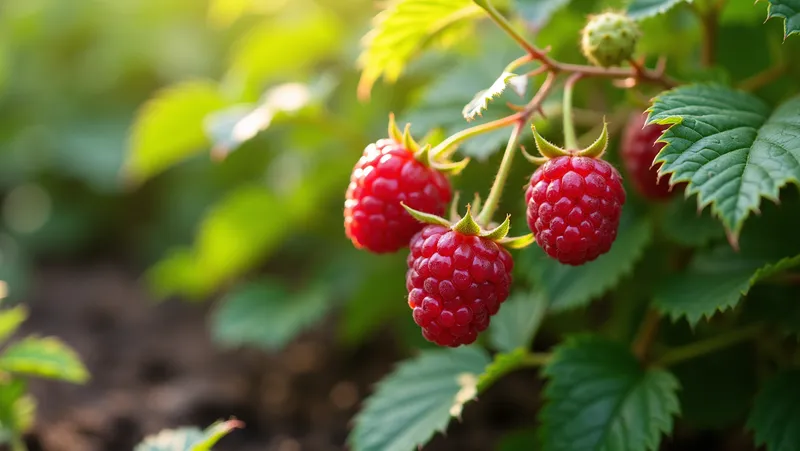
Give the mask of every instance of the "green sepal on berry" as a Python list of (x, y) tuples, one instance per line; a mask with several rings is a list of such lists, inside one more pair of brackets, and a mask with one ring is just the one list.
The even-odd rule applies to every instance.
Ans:
[(526, 247), (534, 242), (533, 233), (518, 237), (507, 237), (510, 230), (510, 215), (507, 215), (505, 219), (500, 225), (488, 230), (480, 226), (472, 215), (472, 209), (470, 204), (467, 204), (466, 213), (456, 221), (450, 221), (439, 216), (426, 213), (415, 210), (402, 203), (403, 208), (413, 217), (422, 223), (443, 226), (448, 228), (463, 235), (472, 236), (477, 236), (491, 240), (507, 248), (514, 249), (520, 249)]
[(425, 165), (445, 174), (456, 175), (465, 169), (471, 159), (465, 158), (456, 162), (450, 160), (447, 153), (434, 156), (430, 151), (432, 147), (429, 143), (421, 146), (411, 135), (410, 130), (411, 123), (407, 123), (402, 133), (397, 125), (394, 114), (390, 113), (389, 117), (388, 132), (388, 136), (393, 140), (401, 144), (407, 149), (414, 154), (415, 159)]
[(534, 156), (522, 150), (523, 154), (528, 161), (536, 165), (540, 165), (551, 159), (564, 156), (580, 156), (594, 158), (601, 158), (607, 149), (609, 136), (608, 135), (607, 123), (604, 119), (603, 128), (599, 137), (591, 144), (585, 148), (581, 149), (565, 149), (554, 144), (543, 137), (537, 130), (535, 126), (531, 126), (534, 137), (535, 144), (538, 151), (541, 156)]

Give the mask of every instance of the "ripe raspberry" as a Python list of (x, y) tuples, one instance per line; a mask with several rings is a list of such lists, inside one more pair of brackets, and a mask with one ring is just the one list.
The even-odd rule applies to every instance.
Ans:
[(345, 233), (357, 248), (365, 248), (376, 253), (394, 252), (407, 245), (411, 237), (424, 226), (403, 209), (401, 202), (414, 209), (427, 213), (442, 215), (452, 196), (449, 182), (444, 175), (416, 160), (413, 153), (400, 143), (390, 139), (382, 139), (368, 146), (354, 168), (346, 194), (344, 214)]
[(427, 225), (411, 239), (406, 283), (409, 294), (408, 303), (413, 310), (414, 321), (422, 328), (422, 334), (427, 340), (442, 346), (455, 347), (475, 342), (478, 334), (488, 327), (490, 320), (508, 296), (512, 278), (513, 260), (508, 251), (490, 239), (466, 235), (439, 225)]
[(655, 142), (668, 127), (656, 124), (645, 125), (646, 117), (642, 114), (634, 114), (630, 119), (626, 127), (621, 146), (621, 155), (626, 171), (631, 178), (634, 186), (644, 197), (655, 200), (664, 199), (670, 197), (672, 193), (669, 183), (669, 177), (658, 178), (658, 168), (660, 164), (653, 166), (653, 162), (659, 151), (663, 148), (664, 144)]
[(560, 156), (547, 161), (534, 172), (526, 192), (527, 220), (539, 246), (549, 255), (562, 263), (576, 266), (588, 262), (609, 251), (616, 237), (622, 207), (626, 197), (619, 173), (608, 163), (599, 159), (577, 156)]
[(583, 53), (593, 65), (605, 67), (617, 66), (629, 59), (633, 55), (640, 32), (635, 22), (625, 14), (613, 12), (607, 12), (602, 14), (591, 16), (587, 24), (582, 31), (581, 40), (581, 48)]

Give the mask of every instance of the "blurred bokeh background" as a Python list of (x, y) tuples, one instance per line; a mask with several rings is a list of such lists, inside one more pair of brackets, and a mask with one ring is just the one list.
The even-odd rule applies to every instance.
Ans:
[[(9, 283), (9, 302), (29, 302), (32, 314), (25, 331), (58, 336), (77, 349), (93, 376), (86, 386), (34, 383), (40, 414), (27, 442), (32, 451), (128, 450), (146, 434), (182, 424), (203, 425), (235, 415), (248, 426), (225, 440), (222, 450), (341, 450), (350, 419), (370, 388), (401, 356), (426, 345), (408, 313), (403, 290), (405, 255), (378, 257), (354, 250), (342, 231), (342, 201), (351, 168), (367, 144), (384, 136), (390, 110), (412, 123), (414, 137), (421, 138), (437, 126), (448, 134), (465, 127), (460, 111), (476, 92), (488, 86), (519, 51), (488, 23), (454, 28), (432, 42), (434, 50), (410, 65), (396, 84), (377, 83), (368, 101), (357, 100), (359, 44), (379, 6), (371, 0), (5, 0), (0, 3), (0, 278)], [(465, 413), (467, 427), (456, 425), (448, 440), (435, 439), (432, 449), (490, 449), (500, 434), (531, 423), (538, 391), (522, 371)], [(556, 13), (535, 38), (561, 59), (579, 61), (577, 35), (586, 14), (618, 1), (579, 1)], [(720, 32), (751, 48), (748, 67), (766, 66), (778, 52), (766, 33), (748, 26), (763, 21), (763, 10), (736, 1)], [(501, 131), (470, 142), (461, 149), (476, 160), (455, 184), (467, 195), (489, 189), (505, 134)], [(642, 52), (668, 54), (673, 70), (689, 74), (698, 47), (645, 37)], [(692, 16), (678, 10), (648, 26), (691, 44), (700, 32)], [(588, 83), (578, 93), (584, 104), (603, 111), (626, 96), (604, 84)], [(521, 189), (532, 168), (520, 162), (513, 172), (502, 211), (521, 219)], [(707, 78), (746, 77), (744, 73), (708, 72)], [(746, 49), (719, 56), (722, 63), (735, 61)], [(581, 130), (589, 132), (597, 118), (587, 113)], [(580, 329), (586, 319), (566, 318), (569, 328)], [(560, 101), (555, 96), (545, 109), (556, 112)], [(507, 113), (501, 108), (485, 113), (488, 119)], [(519, 94), (507, 93), (505, 99), (520, 102)], [(524, 221), (514, 222), (515, 232), (523, 232)]]

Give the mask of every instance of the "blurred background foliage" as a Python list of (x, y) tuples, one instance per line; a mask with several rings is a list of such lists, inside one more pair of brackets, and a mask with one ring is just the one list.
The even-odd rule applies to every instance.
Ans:
[[(455, 23), (427, 43), (431, 50), (413, 60), (396, 83), (377, 82), (368, 101), (357, 100), (359, 45), (379, 7), (372, 0), (4, 0), (0, 5), (0, 189), (2, 193), (2, 229), (0, 233), (0, 279), (8, 280), (12, 299), (24, 298), (35, 261), (112, 258), (140, 267), (154, 296), (202, 300), (219, 295), (225, 297), (211, 320), (213, 337), (228, 345), (247, 343), (276, 349), (333, 310), (338, 316), (338, 335), (343, 343), (356, 343), (388, 324), (395, 327), (402, 342), (425, 346), (403, 300), (405, 254), (381, 258), (354, 250), (342, 232), (342, 202), (350, 171), (366, 145), (385, 135), (389, 111), (412, 123), (412, 132), (419, 140), (436, 127), (448, 134), (466, 127), (460, 111), (480, 89), (485, 89), (519, 51), (487, 21)], [(645, 34), (640, 49), (652, 65), (658, 54), (668, 57), (670, 72), (683, 79), (740, 81), (777, 62), (798, 66), (798, 40), (780, 41), (780, 21), (764, 22), (765, 4), (731, 0), (721, 21), (719, 67), (701, 71), (696, 64), (700, 38), (697, 20), (684, 5), (644, 23)], [(496, 3), (503, 8), (518, 10), (538, 45), (548, 46), (559, 60), (581, 62), (576, 38), (586, 14), (622, 4), (611, 0), (576, 0), (567, 8), (543, 8), (534, 0)], [(591, 134), (602, 113), (621, 119), (644, 101), (601, 81), (589, 80), (577, 91), (581, 130)], [(476, 159), (454, 185), (468, 197), (489, 189), (507, 133), (501, 130), (464, 144), (462, 152)], [(501, 211), (511, 213), (515, 231), (523, 232), (521, 189), (533, 168), (518, 160)], [(555, 140), (560, 138), (558, 97), (544, 107), (551, 119), (537, 124)], [(507, 114), (503, 101), (523, 103), (519, 93), (509, 91), (484, 114), (484, 121)], [(531, 264), (537, 256), (525, 250), (516, 287), (526, 293)], [(792, 85), (778, 81), (759, 92), (767, 99), (783, 99)], [(604, 292), (609, 282), (587, 276), (589, 298)], [(650, 238), (633, 235), (635, 249), (645, 246)], [(528, 85), (522, 94), (529, 97), (536, 88)]]

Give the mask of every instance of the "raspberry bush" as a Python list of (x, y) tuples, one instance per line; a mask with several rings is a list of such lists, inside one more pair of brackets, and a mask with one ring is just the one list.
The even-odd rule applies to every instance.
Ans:
[[(467, 409), (480, 408), (480, 395), (518, 369), (531, 377), (530, 389), (542, 402), (535, 422), (504, 424), (502, 441), (477, 445), (480, 449), (568, 451), (676, 449), (686, 436), (710, 436), (720, 449), (800, 450), (800, 393), (800, 310), (797, 306), (800, 253), (800, 64), (800, 7), (795, 0), (648, 0), (571, 2), (567, 0), (396, 0), (382, 2), (362, 40), (357, 64), (340, 68), (321, 58), (313, 68), (331, 71), (334, 84), (309, 68), (302, 88), (274, 74), (261, 84), (249, 79), (241, 61), (221, 83), (193, 80), (163, 91), (144, 107), (135, 124), (126, 176), (139, 183), (178, 162), (189, 148), (208, 146), (216, 160), (229, 161), (251, 152), (268, 161), (272, 176), (268, 189), (254, 182), (230, 191), (204, 218), (195, 244), (170, 254), (151, 269), (147, 278), (162, 296), (204, 297), (229, 286), (212, 317), (212, 335), (222, 345), (279, 349), (334, 310), (340, 342), (355, 347), (380, 333), (391, 334), (410, 357), (378, 382), (354, 419), (346, 445), (354, 451), (413, 450), (427, 445)], [(186, 143), (154, 139), (176, 114), (196, 117)], [(272, 139), (266, 156), (251, 149), (263, 135)], [(285, 135), (305, 144), (302, 150), (286, 150)], [(284, 101), (301, 91), (302, 104)], [(268, 275), (241, 281), (259, 269)]]

